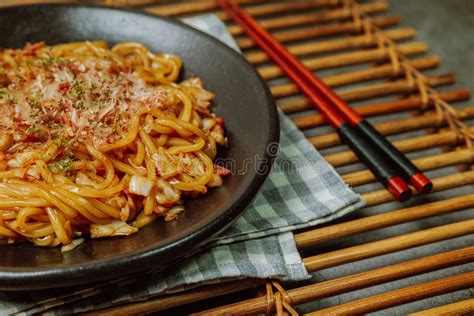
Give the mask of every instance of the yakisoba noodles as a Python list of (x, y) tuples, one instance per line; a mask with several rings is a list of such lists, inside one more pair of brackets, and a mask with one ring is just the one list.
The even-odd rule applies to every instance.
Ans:
[(63, 244), (63, 250), (70, 250), (83, 241), (83, 236), (100, 237), (135, 234), (138, 229), (158, 219), (171, 220), (184, 210), (182, 197), (195, 197), (206, 192), (211, 187), (220, 186), (228, 170), (213, 164), (219, 146), (227, 146), (222, 119), (211, 113), (209, 107), (213, 94), (204, 89), (199, 78), (193, 78), (177, 83), (182, 61), (176, 56), (164, 53), (154, 54), (142, 45), (135, 43), (120, 43), (108, 49), (106, 42), (83, 42), (49, 46), (39, 43), (26, 45), (22, 50), (5, 49), (0, 55), (0, 238), (9, 243), (26, 239), (39, 246), (52, 247)]

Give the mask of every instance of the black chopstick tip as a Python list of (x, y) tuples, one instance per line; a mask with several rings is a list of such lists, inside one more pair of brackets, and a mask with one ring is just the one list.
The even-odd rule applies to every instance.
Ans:
[(398, 201), (403, 202), (408, 200), (412, 195), (412, 191), (410, 188), (403, 179), (397, 176), (395, 176), (390, 179), (387, 183), (387, 188)]
[(424, 194), (431, 192), (433, 185), (431, 181), (422, 173), (421, 172), (415, 174), (410, 177), (410, 182), (416, 189), (419, 193)]

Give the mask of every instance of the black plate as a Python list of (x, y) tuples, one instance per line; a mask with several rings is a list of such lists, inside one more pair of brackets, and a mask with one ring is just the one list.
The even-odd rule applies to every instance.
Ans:
[(63, 254), (57, 249), (44, 249), (27, 244), (0, 247), (0, 290), (36, 289), (74, 285), (113, 278), (153, 267), (159, 267), (188, 253), (211, 236), (222, 230), (238, 217), (256, 194), (270, 169), (272, 154), (266, 151), (268, 144), (278, 141), (279, 132), (277, 112), (268, 88), (255, 71), (240, 55), (211, 37), (173, 20), (133, 11), (93, 6), (59, 5), (36, 5), (0, 9), (0, 47), (21, 47), (27, 42), (44, 41), (48, 44), (89, 40), (104, 40), (110, 43), (125, 41), (141, 42), (154, 51), (162, 51), (179, 55), (184, 61), (183, 79), (194, 75), (202, 78), (206, 88), (216, 94), (213, 110), (225, 120), (231, 145), (229, 149), (220, 152), (220, 157), (234, 159), (237, 169), (245, 165), (247, 169), (226, 179), (224, 185), (193, 201), (189, 201), (186, 212), (177, 220), (166, 223), (162, 221), (146, 226), (133, 236), (89, 241), (74, 250)]

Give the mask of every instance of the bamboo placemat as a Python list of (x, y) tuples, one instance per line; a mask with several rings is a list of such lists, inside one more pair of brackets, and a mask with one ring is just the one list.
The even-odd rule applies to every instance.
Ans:
[[(468, 212), (474, 205), (474, 193), (471, 186), (474, 182), (472, 137), (474, 129), (461, 123), (474, 118), (474, 107), (455, 105), (470, 98), (469, 89), (443, 89), (441, 93), (434, 90), (455, 83), (453, 74), (426, 74), (427, 70), (438, 67), (441, 59), (435, 55), (426, 55), (429, 46), (424, 42), (414, 41), (416, 31), (409, 27), (399, 27), (400, 18), (387, 12), (389, 4), (383, 0), (360, 3), (349, 1), (325, 0), (277, 1), (241, 0), (248, 10), (310, 68), (322, 74), (326, 83), (334, 88), (363, 115), (372, 119), (378, 129), (387, 136), (392, 135), (396, 146), (413, 158), (416, 165), (433, 177), (434, 192), (426, 197), (416, 197), (408, 204), (393, 202), (392, 196), (375, 182), (373, 175), (359, 164), (355, 155), (340, 143), (339, 137), (327, 127), (323, 119), (285, 78), (280, 69), (269, 62), (265, 54), (257, 50), (254, 43), (209, 0), (156, 5), (144, 0), (103, 1), (112, 5), (142, 6), (147, 11), (163, 15), (181, 17), (212, 12), (228, 23), (228, 28), (247, 58), (268, 82), (279, 107), (293, 118), (296, 125), (307, 133), (309, 140), (338, 171), (346, 182), (360, 192), (367, 203), (366, 208), (339, 222), (297, 233), (296, 242), (303, 255), (306, 267), (314, 276), (312, 282), (284, 290), (279, 283), (245, 280), (208, 286), (143, 302), (108, 309), (103, 313), (137, 314), (168, 310), (220, 314), (246, 314), (273, 312), (311, 311), (310, 315), (359, 314), (380, 311), (404, 304), (423, 300), (426, 309), (415, 315), (456, 314), (474, 313), (474, 300), (468, 299), (437, 307), (434, 297), (474, 287), (474, 273), (471, 265), (474, 259), (474, 246), (463, 238), (474, 233), (474, 218)], [(4, 1), (0, 5), (9, 5), (19, 1)], [(380, 285), (385, 285), (387, 290), (380, 291)], [(21, 3), (45, 1), (28, 0)]]

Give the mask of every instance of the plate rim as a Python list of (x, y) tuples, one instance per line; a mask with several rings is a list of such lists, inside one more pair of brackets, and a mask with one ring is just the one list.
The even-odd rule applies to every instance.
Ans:
[[(138, 249), (130, 254), (104, 259), (95, 260), (83, 263), (69, 264), (62, 267), (14, 268), (0, 267), (0, 289), (9, 291), (42, 289), (51, 287), (51, 283), (57, 282), (57, 287), (71, 286), (110, 279), (112, 277), (105, 274), (101, 276), (98, 273), (112, 267), (115, 273), (119, 269), (118, 277), (142, 271), (152, 266), (149, 261), (175, 248), (186, 250), (194, 248), (225, 229), (239, 217), (257, 194), (271, 170), (272, 165), (276, 154), (266, 150), (263, 158), (258, 161), (257, 167), (263, 167), (265, 172), (261, 173), (256, 172), (249, 185), (253, 190), (245, 190), (233, 205), (228, 208), (219, 216), (183, 238), (178, 239), (158, 248), (144, 250)], [(45, 8), (99, 9), (106, 11), (116, 11), (136, 14), (164, 21), (205, 37), (223, 49), (254, 75), (259, 83), (264, 94), (270, 121), (269, 128), (267, 132), (268, 144), (279, 142), (279, 136), (280, 128), (277, 108), (274, 100), (266, 83), (257, 71), (247, 61), (243, 56), (219, 40), (174, 18), (151, 13), (133, 8), (122, 8), (93, 4), (69, 3), (50, 3), (46, 4), (37, 4), (17, 5), (0, 8), (0, 13), (11, 10)], [(79, 280), (94, 273), (94, 280)], [(71, 278), (71, 274), (76, 274), (75, 278)]]

